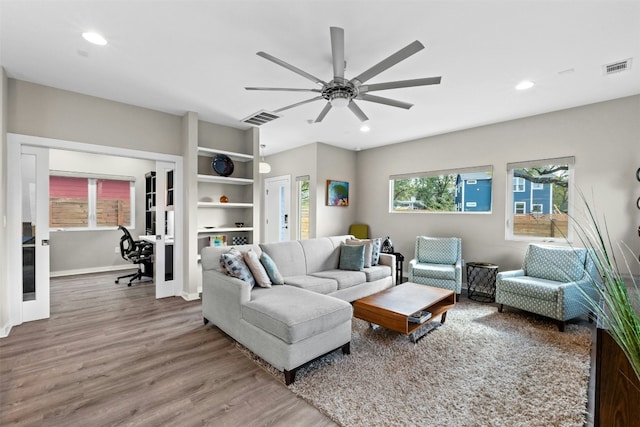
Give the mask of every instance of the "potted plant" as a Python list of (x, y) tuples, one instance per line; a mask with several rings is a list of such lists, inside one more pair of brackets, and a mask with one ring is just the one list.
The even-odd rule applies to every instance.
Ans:
[[(617, 250), (611, 242), (605, 222), (603, 227), (583, 194), (580, 194), (585, 206), (585, 222), (574, 221), (574, 228), (584, 247), (591, 250), (592, 257), (599, 276), (592, 279), (596, 282), (597, 295), (595, 299), (584, 293), (592, 312), (596, 314), (600, 324), (611, 336), (627, 357), (639, 380), (640, 380), (640, 292), (637, 280), (633, 274), (635, 265), (640, 267), (640, 262), (626, 244), (622, 243), (617, 244)], [(628, 274), (631, 286), (628, 287), (625, 278)], [(634, 270), (639, 272), (639, 267)]]

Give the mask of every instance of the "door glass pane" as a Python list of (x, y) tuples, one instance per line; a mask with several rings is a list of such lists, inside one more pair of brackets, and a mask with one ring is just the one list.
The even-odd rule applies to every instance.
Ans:
[(301, 179), (297, 179), (298, 201), (297, 205), (298, 209), (298, 239), (302, 240), (309, 239), (309, 204), (310, 198), (309, 181), (306, 177)]
[(23, 301), (28, 301), (35, 300), (36, 295), (35, 276), (35, 244), (36, 222), (36, 155), (22, 154), (22, 178), (21, 182), (22, 206), (22, 246), (23, 280)]

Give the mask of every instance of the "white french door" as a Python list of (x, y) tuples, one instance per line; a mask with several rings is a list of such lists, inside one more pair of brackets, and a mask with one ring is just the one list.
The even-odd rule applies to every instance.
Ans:
[(50, 293), (49, 278), (50, 262), (49, 239), (49, 153), (48, 149), (23, 145), (11, 147), (17, 151), (10, 157), (19, 160), (8, 163), (8, 172), (15, 177), (20, 177), (18, 185), (9, 186), (9, 200), (20, 201), (12, 204), (14, 227), (10, 228), (16, 236), (9, 250), (11, 257), (9, 261), (14, 267), (21, 266), (10, 271), (10, 280), (17, 285), (12, 287), (12, 293), (16, 293), (15, 300), (22, 302), (13, 306), (14, 313), (23, 322), (48, 318), (50, 314)]
[(174, 208), (176, 204), (174, 198), (178, 195), (174, 193), (180, 188), (175, 181), (178, 178), (175, 173), (175, 166), (174, 162), (156, 161), (156, 223), (154, 239), (154, 275), (156, 294), (156, 298), (162, 298), (176, 295), (177, 272), (175, 252), (175, 216), (176, 212)]

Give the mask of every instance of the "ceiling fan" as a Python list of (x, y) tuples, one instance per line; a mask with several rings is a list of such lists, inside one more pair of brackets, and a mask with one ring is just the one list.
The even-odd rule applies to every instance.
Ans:
[(346, 65), (344, 51), (344, 29), (337, 27), (330, 27), (333, 69), (334, 75), (332, 81), (326, 82), (298, 68), (260, 50), (257, 55), (262, 57), (292, 71), (310, 80), (321, 87), (312, 89), (292, 88), (246, 87), (245, 90), (308, 92), (314, 92), (320, 94), (312, 98), (272, 111), (276, 113), (311, 102), (325, 99), (327, 103), (314, 122), (321, 122), (330, 110), (334, 107), (347, 107), (363, 122), (369, 119), (353, 100), (361, 100), (383, 104), (406, 109), (412, 108), (413, 104), (374, 95), (369, 92), (399, 88), (437, 84), (441, 83), (441, 77), (433, 77), (364, 85), (367, 81), (391, 67), (423, 49), (423, 44), (416, 40), (357, 76), (349, 80), (344, 77), (344, 73)]

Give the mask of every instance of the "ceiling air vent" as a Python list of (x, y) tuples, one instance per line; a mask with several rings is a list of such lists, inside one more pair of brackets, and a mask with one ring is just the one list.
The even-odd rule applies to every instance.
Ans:
[(603, 68), (604, 75), (607, 75), (620, 72), (625, 71), (631, 68), (631, 58), (609, 64), (604, 65)]
[(280, 116), (272, 112), (262, 110), (257, 112), (242, 120), (244, 122), (256, 126), (260, 126), (264, 124), (274, 120), (282, 116)]

